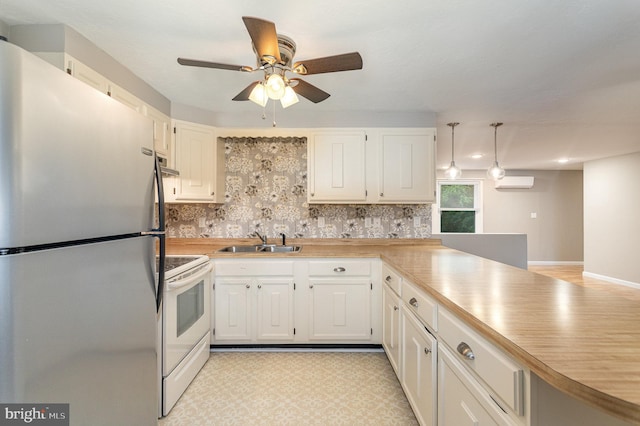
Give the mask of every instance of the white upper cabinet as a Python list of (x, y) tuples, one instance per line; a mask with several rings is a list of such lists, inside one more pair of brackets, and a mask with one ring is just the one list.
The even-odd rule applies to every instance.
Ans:
[(170, 117), (152, 107), (146, 105), (143, 109), (145, 115), (153, 120), (153, 126), (154, 148), (158, 155), (167, 159), (168, 166), (173, 168), (173, 161), (171, 153), (171, 133), (170, 129), (171, 121)]
[(72, 57), (65, 54), (65, 71), (77, 79), (89, 85), (104, 94), (108, 94), (109, 88), (109, 83), (108, 79), (98, 72)]
[(435, 203), (435, 128), (372, 128), (361, 131), (346, 129), (313, 133), (308, 142), (308, 203), (326, 203), (330, 204), (349, 203), (361, 204), (406, 203)]
[(110, 82), (109, 84), (108, 91), (109, 96), (110, 96), (118, 101), (123, 104), (140, 113), (143, 113), (144, 102), (131, 93), (114, 83)]
[(379, 144), (380, 164), (378, 179), (379, 190), (376, 195), (378, 203), (408, 203), (428, 203), (435, 202), (435, 129), (409, 130), (397, 129), (393, 131), (386, 131), (380, 134)]
[(175, 121), (175, 166), (180, 172), (180, 176), (173, 179), (175, 185), (172, 189), (173, 195), (168, 198), (172, 201), (181, 202), (204, 202), (215, 203), (224, 202), (224, 144), (217, 141), (214, 127), (187, 122)]
[(364, 132), (337, 131), (333, 132), (314, 133), (308, 141), (308, 203), (335, 203), (362, 202), (366, 201), (365, 170), (365, 141), (366, 137)]

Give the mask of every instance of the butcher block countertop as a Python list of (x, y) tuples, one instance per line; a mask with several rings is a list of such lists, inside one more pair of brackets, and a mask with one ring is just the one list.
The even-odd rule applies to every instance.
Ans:
[(378, 240), (324, 239), (290, 240), (289, 244), (303, 246), (300, 253), (268, 254), (215, 253), (222, 247), (240, 244), (256, 244), (257, 239), (168, 239), (168, 254), (206, 254), (214, 258), (241, 258), (290, 257), (294, 258), (367, 257), (380, 258), (430, 295), (441, 304), (548, 383), (572, 396), (626, 421), (640, 424), (640, 303), (596, 289), (583, 287), (441, 246), (439, 240), (389, 239)]

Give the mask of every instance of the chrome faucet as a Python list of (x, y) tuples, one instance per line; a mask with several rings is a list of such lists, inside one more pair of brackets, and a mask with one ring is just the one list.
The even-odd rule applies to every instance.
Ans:
[(254, 234), (257, 237), (262, 241), (262, 245), (267, 245), (267, 236), (262, 236), (259, 232), (255, 231)]

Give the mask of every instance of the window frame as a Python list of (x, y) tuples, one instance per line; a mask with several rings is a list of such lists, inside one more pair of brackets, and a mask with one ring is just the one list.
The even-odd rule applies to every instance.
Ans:
[[(460, 233), (442, 232), (441, 227), (441, 213), (443, 210), (448, 211), (475, 211), (475, 234), (483, 233), (483, 219), (482, 186), (483, 181), (480, 179), (457, 179), (453, 180), (449, 179), (438, 179), (436, 187), (436, 204), (434, 205), (435, 209), (432, 214), (433, 220), (432, 227), (435, 234), (443, 233), (452, 234), (458, 234)], [(474, 207), (471, 209), (462, 209), (458, 208), (454, 209), (442, 209), (440, 199), (442, 185), (472, 185), (474, 188)]]

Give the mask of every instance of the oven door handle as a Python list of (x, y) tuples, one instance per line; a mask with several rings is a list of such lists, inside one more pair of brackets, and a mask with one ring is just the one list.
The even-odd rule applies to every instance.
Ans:
[(167, 287), (167, 290), (175, 290), (190, 284), (195, 281), (199, 281), (202, 277), (211, 272), (214, 266), (209, 262), (203, 269), (196, 274), (188, 276), (188, 277), (181, 280), (166, 283)]

